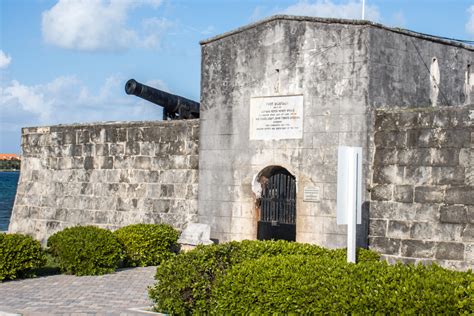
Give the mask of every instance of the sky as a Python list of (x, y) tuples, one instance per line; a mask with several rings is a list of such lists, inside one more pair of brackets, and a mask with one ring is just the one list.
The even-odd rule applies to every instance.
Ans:
[[(0, 153), (21, 153), (21, 127), (103, 121), (148, 120), (161, 120), (161, 108), (124, 92), (124, 83), (131, 78), (163, 90), (198, 101), (200, 97), (200, 41), (276, 14), (282, 14), (361, 19), (361, 0), (120, 0), (0, 0)], [(365, 0), (366, 19), (386, 25), (446, 37), (468, 40), (474, 40), (474, 0)]]

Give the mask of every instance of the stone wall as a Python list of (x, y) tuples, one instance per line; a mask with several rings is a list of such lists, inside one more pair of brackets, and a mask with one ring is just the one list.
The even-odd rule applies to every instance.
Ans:
[[(211, 236), (222, 241), (257, 238), (258, 211), (256, 205), (256, 195), (252, 188), (256, 176), (265, 169), (272, 166), (284, 166), (296, 179), (297, 186), (296, 205), (296, 241), (314, 243), (328, 247), (344, 247), (346, 243), (346, 228), (336, 224), (336, 188), (337, 146), (344, 145), (367, 147), (367, 131), (366, 100), (368, 81), (368, 34), (366, 26), (306, 18), (278, 16), (202, 43), (201, 136), (199, 186), (199, 222), (211, 224)], [(266, 96), (286, 96), (301, 95), (303, 99), (303, 110), (300, 114), (304, 122), (301, 139), (254, 140), (249, 137), (252, 98)], [(319, 192), (319, 200), (304, 201), (303, 194), (306, 187), (316, 188)], [(364, 166), (367, 174), (369, 166), (365, 159)]]
[(371, 193), (369, 242), (370, 248), (380, 252), (391, 262), (398, 260), (406, 262), (430, 262), (435, 261), (444, 266), (457, 269), (474, 268), (474, 105), (464, 106), (407, 110), (377, 110), (375, 116), (375, 151)]
[[(370, 201), (366, 188), (371, 182), (371, 160), (374, 154), (372, 109), (395, 107), (425, 107), (469, 104), (474, 97), (474, 79), (471, 64), (474, 57), (474, 49), (466, 45), (402, 30), (389, 28), (366, 21), (357, 21), (288, 16), (276, 16), (202, 42), (201, 133), (200, 163), (199, 222), (211, 224), (213, 237), (222, 241), (237, 239), (256, 239), (258, 214), (253, 186), (255, 176), (270, 166), (283, 166), (297, 179), (296, 240), (331, 247), (344, 247), (346, 243), (346, 227), (336, 224), (336, 193), (337, 147), (342, 145), (363, 147), (363, 201)], [(303, 96), (303, 131), (301, 139), (258, 140), (250, 139), (251, 101), (257, 97), (295, 96)], [(303, 193), (308, 187), (320, 189), (319, 201), (304, 201)], [(361, 246), (367, 238), (367, 226), (360, 225)]]
[(382, 27), (372, 27), (370, 31), (370, 50), (368, 104), (372, 107), (421, 107), (466, 105), (474, 102), (474, 69), (472, 65), (474, 58), (474, 47), (458, 43), (425, 36), (407, 31), (399, 31)]
[(197, 215), (199, 121), (195, 120), (177, 121), (105, 123), (79, 125), (63, 125), (47, 127), (27, 128), (22, 129), (22, 168), (9, 231), (27, 233), (43, 241), (51, 234), (68, 226), (89, 224), (112, 229), (134, 223), (168, 223), (178, 228), (190, 221), (195, 221)]

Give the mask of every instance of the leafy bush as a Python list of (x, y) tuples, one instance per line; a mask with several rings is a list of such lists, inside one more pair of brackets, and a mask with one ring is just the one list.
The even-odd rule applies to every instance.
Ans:
[(6, 234), (0, 233), (0, 281), (7, 279), (14, 279), (20, 277), (24, 277), (33, 275), (33, 270), (42, 266), (45, 262), (45, 256), (41, 248), (39, 241), (34, 240), (32, 237), (20, 234)]
[(125, 252), (125, 258), (127, 266), (141, 266), (158, 265), (165, 260), (171, 257), (176, 253), (172, 252), (177, 248), (177, 240), (180, 234), (174, 228), (169, 225), (163, 224), (134, 224), (119, 229), (114, 233), (122, 245)]
[[(161, 264), (157, 269), (156, 277), (157, 284), (149, 290), (150, 297), (155, 303), (155, 310), (178, 314), (206, 312), (210, 311), (210, 295), (215, 279), (225, 273), (227, 269), (239, 263), (264, 256), (293, 255), (323, 256), (338, 261), (345, 261), (346, 255), (344, 250), (330, 250), (313, 245), (290, 242), (280, 240), (278, 241), (252, 241), (232, 242), (216, 245), (198, 247), (192, 251), (181, 254)], [(359, 260), (371, 261), (378, 260), (379, 256), (373, 252), (363, 249), (358, 249)]]
[(465, 273), (446, 270), (435, 265), (429, 266), (397, 265), (391, 266), (384, 262), (362, 262), (358, 264), (351, 264), (326, 257), (300, 256), (286, 256), (264, 257), (259, 259), (246, 261), (233, 267), (217, 280), (212, 290), (212, 312), (218, 314), (286, 314), (290, 313), (303, 314), (452, 314), (471, 313), (474, 309), (474, 276), (472, 272)]
[(108, 230), (92, 226), (78, 226), (68, 228), (56, 233), (49, 238), (47, 243), (50, 252), (57, 260), (60, 268), (63, 272), (70, 273), (77, 275), (98, 275), (112, 272), (115, 270), (123, 256), (122, 248), (114, 234)]

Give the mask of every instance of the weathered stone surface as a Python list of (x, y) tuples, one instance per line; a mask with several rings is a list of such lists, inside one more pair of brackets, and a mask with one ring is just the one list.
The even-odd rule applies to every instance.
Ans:
[(432, 186), (417, 186), (419, 187), (415, 187), (415, 194), (414, 201), (420, 203), (441, 203), (444, 201), (444, 197), (445, 191), (444, 187)]
[(387, 221), (385, 220), (371, 220), (369, 224), (369, 235), (372, 236), (383, 236), (383, 237), (387, 236)]
[(374, 165), (378, 166), (395, 164), (398, 162), (397, 157), (398, 153), (397, 149), (389, 148), (377, 148), (374, 158)]
[(373, 219), (392, 219), (396, 217), (397, 213), (396, 204), (392, 202), (373, 201), (370, 205), (370, 218)]
[(451, 185), (460, 185), (464, 184), (465, 180), (465, 168), (458, 166), (456, 167), (433, 167), (431, 170), (432, 179), (432, 183), (442, 185), (446, 184)]
[(446, 149), (430, 148), (430, 162), (429, 164), (433, 166), (457, 166), (459, 163), (459, 150), (454, 148)]
[[(24, 134), (23, 138), (32, 140), (23, 142), (24, 150), (22, 175), (30, 174), (33, 182), (29, 182), (28, 177), (23, 177), (19, 187), (19, 196), (15, 205), (10, 230), (31, 234), (43, 241), (52, 233), (67, 226), (79, 224), (115, 228), (134, 223), (157, 223), (166, 222), (177, 227), (183, 227), (186, 223), (196, 220), (197, 206), (197, 164), (192, 157), (193, 150), (187, 149), (197, 147), (198, 139), (196, 138), (199, 121), (191, 121), (121, 123), (89, 125), (57, 126), (51, 127), (55, 135), (41, 140), (29, 134)], [(42, 156), (36, 156), (37, 148), (42, 146), (55, 149)], [(155, 148), (161, 148), (162, 159), (155, 163)], [(167, 137), (161, 137), (155, 133), (158, 129)], [(57, 167), (52, 165), (49, 161), (57, 161)], [(176, 214), (172, 216), (164, 216), (170, 213)], [(187, 143), (187, 147), (179, 145)], [(57, 134), (63, 135), (60, 139)], [(169, 169), (175, 167), (180, 169)]]
[(411, 227), (410, 238), (420, 240), (455, 241), (460, 241), (462, 232), (463, 228), (463, 225), (455, 224), (431, 223), (429, 222), (414, 222)]
[(179, 239), (178, 238), (178, 243), (188, 245), (195, 246), (203, 244), (204, 245), (208, 245), (214, 243), (210, 239), (210, 229), (209, 225), (205, 224), (195, 223), (189, 223), (186, 227), (182, 232)]
[(467, 206), (466, 215), (467, 219), (467, 223), (469, 223), (474, 224), (474, 205), (469, 205), (471, 206)]
[(384, 254), (399, 255), (400, 249), (400, 245), (401, 243), (399, 239), (394, 239), (383, 237), (369, 237), (369, 244), (371, 248), (372, 249), (379, 252)]
[(462, 243), (457, 243), (441, 242), (437, 244), (435, 258), (437, 259), (458, 260), (462, 260), (464, 259), (464, 255), (465, 245)]
[(465, 204), (474, 205), (474, 186), (459, 186), (455, 187), (449, 188), (446, 191), (446, 203), (449, 204)]
[[(371, 237), (383, 233), (378, 224), (382, 220), (387, 223), (387, 236), (399, 239), (401, 243), (401, 254), (388, 255), (391, 260), (404, 260), (409, 257), (416, 261), (423, 260), (434, 261), (445, 267), (464, 270), (473, 266), (471, 245), (474, 237), (473, 225), (474, 215), (473, 203), (474, 195), (471, 167), (473, 162), (469, 148), (473, 147), (472, 124), (466, 124), (469, 106), (462, 108), (445, 108), (434, 111), (413, 110), (380, 111), (380, 118), (376, 115), (375, 130), (380, 131), (379, 138), (374, 140), (375, 148), (373, 182), (388, 187), (393, 185), (393, 200), (389, 202), (379, 201), (384, 197), (378, 192), (372, 198), (370, 217), (373, 224), (369, 233)], [(397, 147), (395, 135), (401, 135), (406, 132), (406, 147)], [(402, 182), (398, 177), (403, 174)], [(384, 141), (382, 135), (388, 137)]]
[(404, 169), (403, 167), (399, 167), (395, 165), (388, 165), (390, 166), (385, 166), (378, 168), (374, 170), (373, 181), (374, 183), (381, 184), (403, 184), (403, 177)]
[(427, 242), (420, 240), (401, 240), (401, 255), (405, 257), (424, 258), (430, 258), (434, 256), (434, 254), (436, 243), (428, 241)]
[(466, 209), (467, 207), (463, 205), (446, 205), (440, 207), (440, 222), (449, 223), (466, 223), (467, 221), (467, 216)]
[(465, 259), (471, 266), (474, 265), (474, 243), (465, 243)]
[(431, 153), (429, 149), (423, 148), (411, 148), (409, 149), (399, 150), (397, 157), (397, 164), (403, 166), (426, 166), (430, 165), (431, 159)]
[(411, 185), (398, 185), (394, 187), (394, 200), (398, 202), (409, 203), (413, 203), (414, 199), (414, 187)]
[(474, 224), (467, 224), (462, 233), (462, 237), (463, 241), (471, 242), (474, 241)]
[[(470, 138), (469, 131), (464, 129), (444, 129), (435, 128), (431, 129), (414, 129), (410, 131), (409, 136), (409, 142), (410, 146), (415, 147), (423, 147), (432, 148), (449, 147), (460, 148), (466, 146), (466, 144), (469, 144)], [(413, 127), (417, 125), (412, 125)]]
[(372, 188), (371, 193), (371, 199), (373, 200), (386, 201), (392, 200), (393, 194), (393, 185), (377, 185)]
[(413, 219), (413, 220), (418, 221), (426, 221), (435, 223), (439, 221), (439, 210), (440, 206), (439, 204), (417, 203), (415, 205), (416, 211), (416, 215)]
[(403, 131), (380, 131), (375, 133), (374, 137), (374, 141), (375, 145), (379, 148), (402, 148), (406, 147), (407, 141), (407, 133)]
[(410, 229), (411, 223), (402, 221), (394, 221), (390, 220), (388, 224), (387, 233), (387, 237), (394, 238), (404, 239), (410, 237)]
[(403, 184), (420, 185), (428, 185), (432, 184), (432, 167), (428, 166), (415, 166), (407, 165), (404, 169)]

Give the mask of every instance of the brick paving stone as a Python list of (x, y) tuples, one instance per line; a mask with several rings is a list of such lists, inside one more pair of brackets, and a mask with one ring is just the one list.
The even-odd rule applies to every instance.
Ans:
[(119, 270), (114, 273), (100, 276), (89, 276), (55, 275), (28, 279), (9, 281), (0, 283), (0, 316), (4, 313), (20, 314), (29, 316), (52, 315), (83, 316), (108, 316), (117, 315), (124, 316), (147, 315), (138, 311), (130, 309), (151, 306), (152, 302), (148, 298), (147, 288), (154, 284), (154, 277), (157, 267), (140, 267)]

